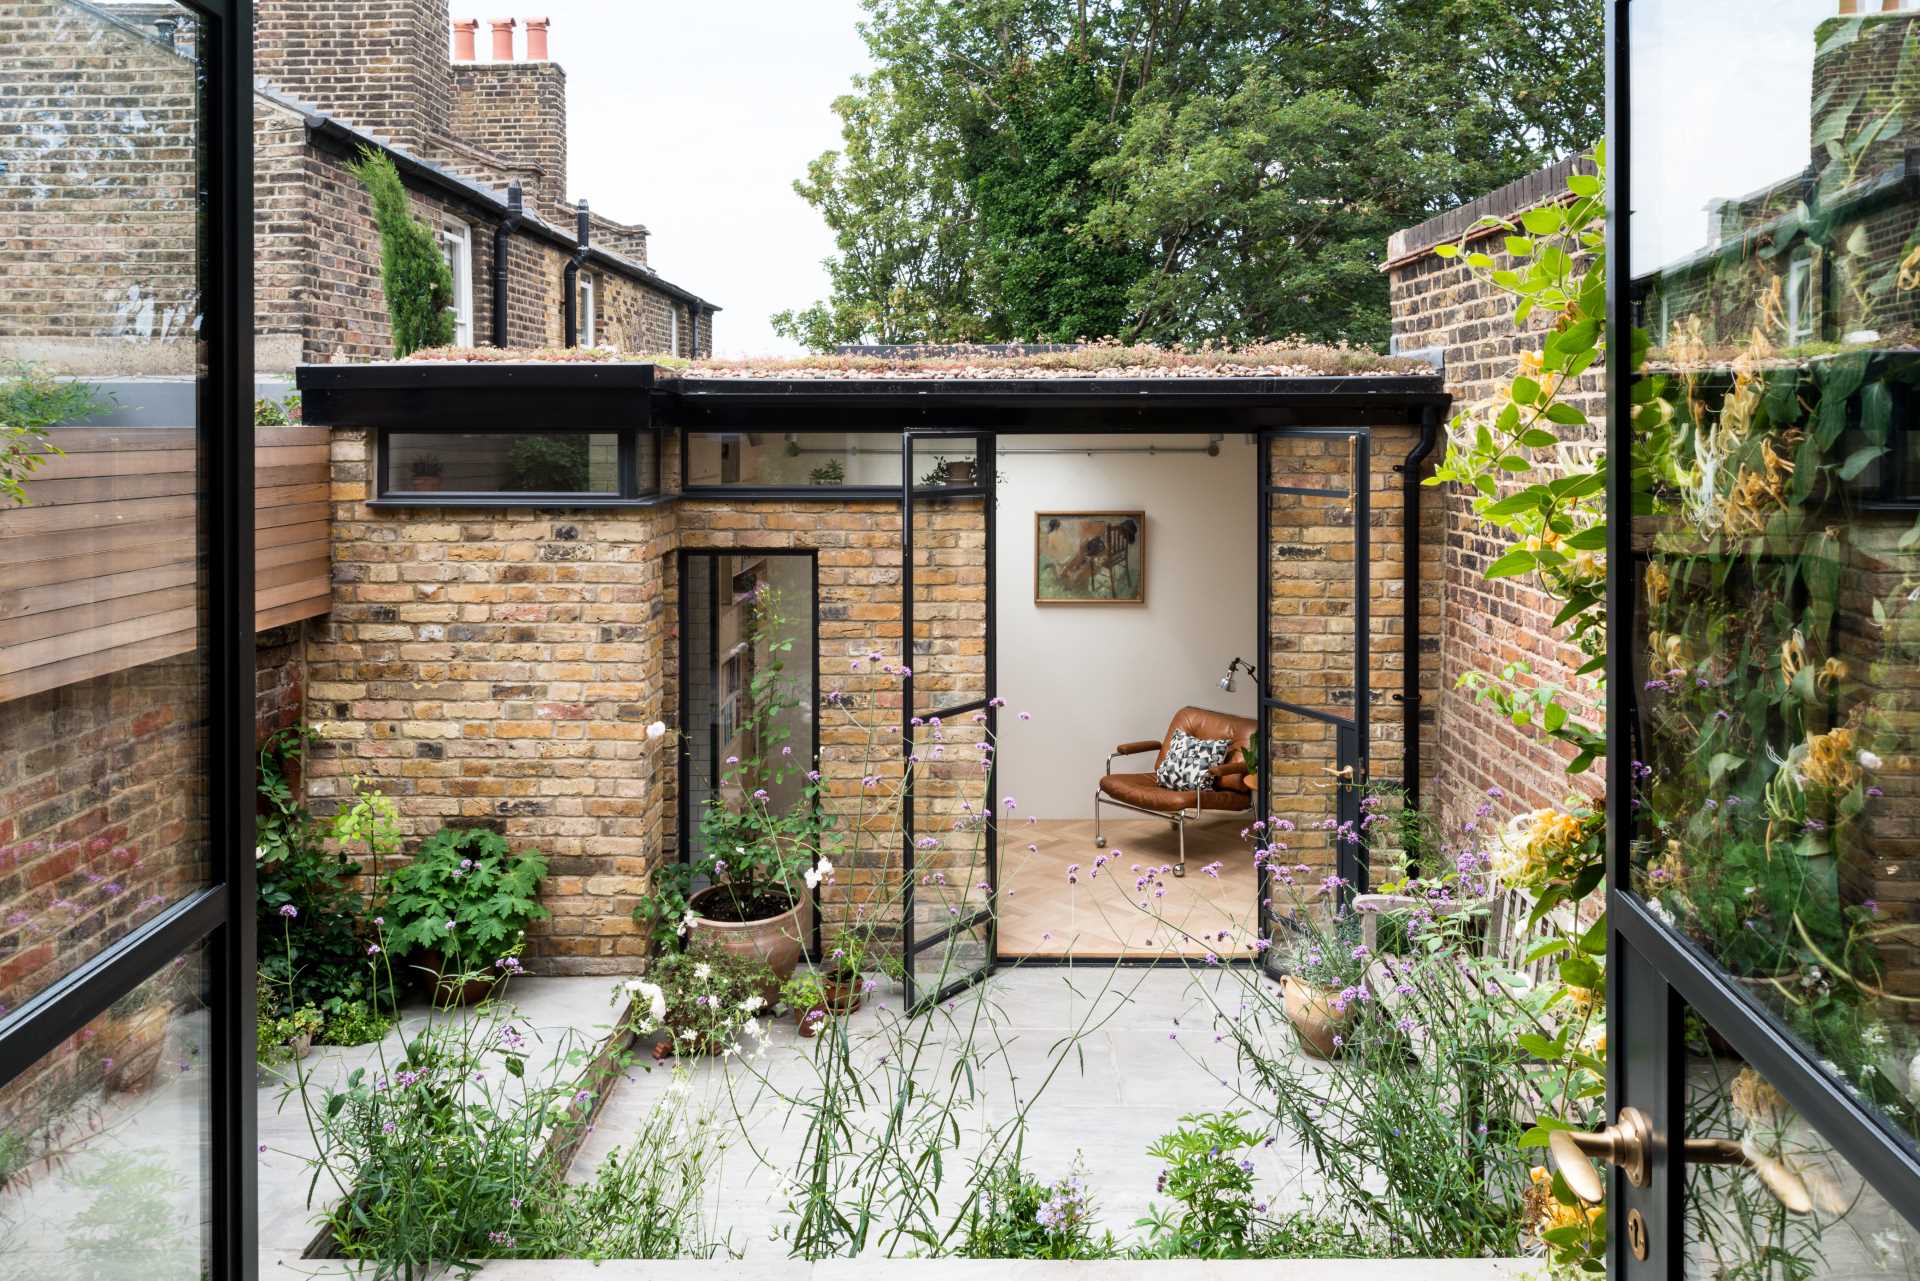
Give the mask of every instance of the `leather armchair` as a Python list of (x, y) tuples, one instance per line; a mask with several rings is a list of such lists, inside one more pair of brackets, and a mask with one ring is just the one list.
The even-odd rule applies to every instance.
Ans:
[[(1244, 750), (1257, 732), (1257, 721), (1219, 711), (1189, 706), (1176, 712), (1161, 739), (1131, 741), (1117, 745), (1107, 760), (1107, 773), (1101, 778), (1094, 798), (1096, 847), (1107, 845), (1101, 826), (1102, 805), (1111, 805), (1170, 822), (1180, 835), (1180, 859), (1174, 874), (1185, 875), (1185, 823), (1205, 812), (1240, 812), (1251, 808), (1253, 796), (1245, 778), (1250, 771)], [(1155, 774), (1176, 731), (1181, 730), (1201, 739), (1229, 739), (1228, 757), (1208, 771), (1212, 786), (1198, 791), (1176, 791), (1160, 787)], [(1114, 763), (1122, 757), (1140, 755), (1150, 751), (1155, 753), (1153, 768), (1145, 772), (1116, 772)]]

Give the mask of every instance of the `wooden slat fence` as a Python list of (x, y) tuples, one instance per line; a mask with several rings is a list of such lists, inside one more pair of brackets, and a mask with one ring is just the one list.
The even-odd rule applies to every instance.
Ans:
[[(26, 484), (30, 506), (0, 509), (0, 702), (190, 651), (198, 644), (200, 566), (196, 520), (196, 453), (192, 428), (56, 428), (50, 437), (66, 456), (50, 458)], [(326, 613), (330, 603), (328, 432), (321, 427), (256, 428), (256, 627), (263, 629)]]

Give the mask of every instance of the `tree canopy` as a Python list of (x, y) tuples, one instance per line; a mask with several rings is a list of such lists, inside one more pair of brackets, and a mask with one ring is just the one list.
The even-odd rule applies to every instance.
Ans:
[(1386, 281), (1378, 270), (1387, 236), (1598, 140), (1603, 129), (1598, 0), (867, 0), (862, 32), (875, 66), (835, 103), (844, 143), (813, 161), (795, 189), (820, 210), (836, 237), (828, 299), (774, 316), (775, 328), (817, 350), (847, 342), (1064, 341), (1107, 336), (1172, 345), (1288, 338), (1384, 345), (1388, 331)]

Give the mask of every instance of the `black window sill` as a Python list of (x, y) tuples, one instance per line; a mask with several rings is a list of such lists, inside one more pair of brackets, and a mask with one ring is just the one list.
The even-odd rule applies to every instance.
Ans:
[(466, 508), (492, 509), (515, 508), (551, 510), (594, 509), (645, 509), (671, 504), (682, 496), (677, 494), (662, 494), (637, 497), (542, 495), (472, 495), (429, 493), (404, 493), (387, 495), (366, 501), (366, 506), (377, 509)]

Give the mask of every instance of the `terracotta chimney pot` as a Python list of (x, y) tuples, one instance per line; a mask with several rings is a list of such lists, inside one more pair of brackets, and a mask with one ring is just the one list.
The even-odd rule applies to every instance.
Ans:
[(492, 60), (499, 62), (511, 62), (514, 58), (514, 39), (513, 32), (518, 20), (512, 18), (490, 20), (492, 35)]
[(526, 57), (533, 61), (549, 61), (548, 38), (550, 19), (545, 17), (525, 19), (527, 38)]
[(452, 21), (454, 49), (454, 61), (471, 62), (476, 59), (476, 36), (479, 23), (477, 19)]

